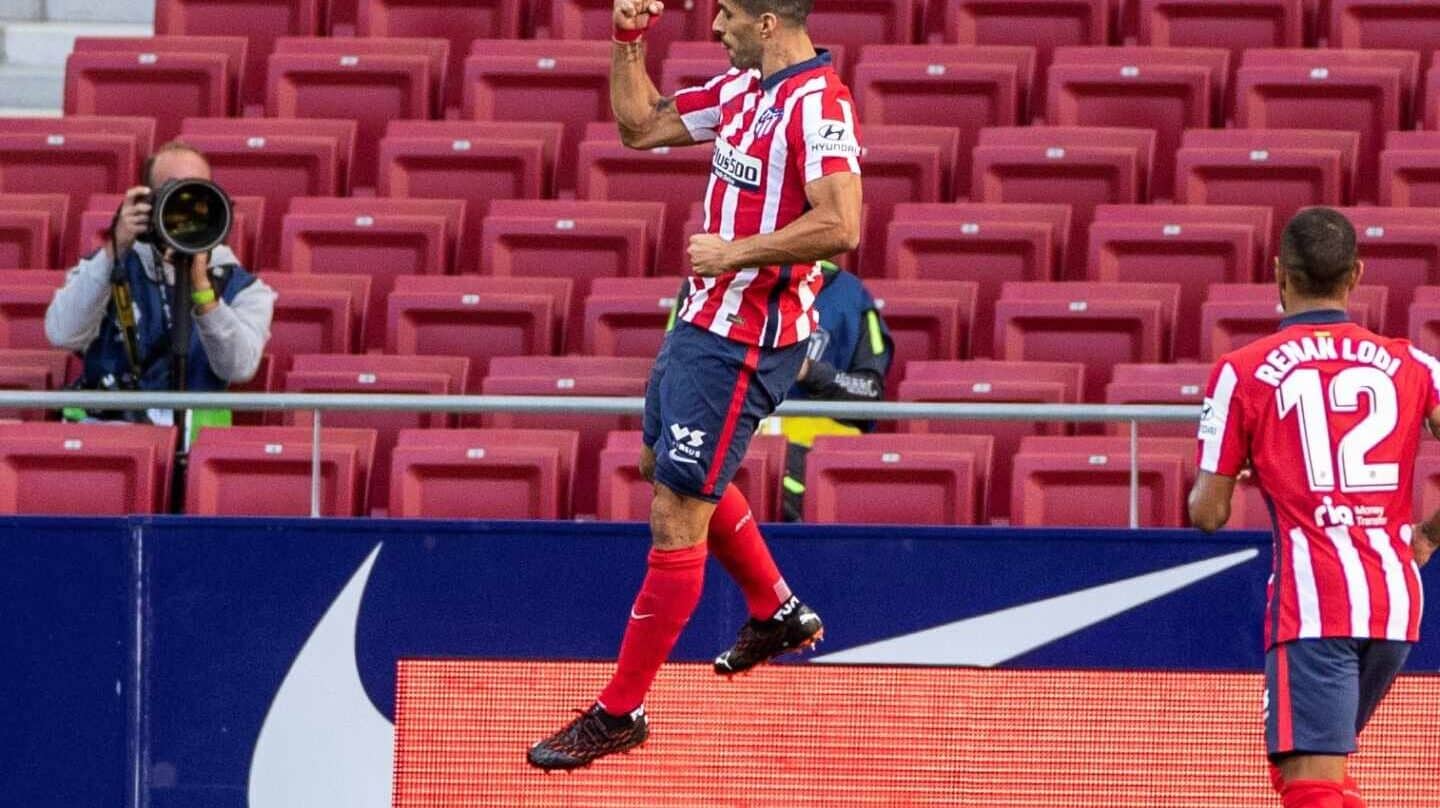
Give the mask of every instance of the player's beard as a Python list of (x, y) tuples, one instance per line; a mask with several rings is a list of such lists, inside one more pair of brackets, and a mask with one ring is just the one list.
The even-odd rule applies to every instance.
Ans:
[(732, 45), (726, 43), (730, 62), (732, 66), (742, 71), (761, 68), (761, 50), (758, 43), (745, 43), (737, 41)]

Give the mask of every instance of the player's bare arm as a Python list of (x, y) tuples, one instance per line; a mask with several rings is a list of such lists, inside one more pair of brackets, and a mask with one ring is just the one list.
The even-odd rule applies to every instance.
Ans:
[[(1424, 566), (1440, 546), (1440, 510), (1424, 521), (1415, 525), (1413, 529), (1412, 553), (1418, 565)], [(1432, 435), (1440, 439), (1440, 408), (1436, 408), (1426, 419), (1426, 425)]]
[[(612, 111), (617, 122), (622, 142), (629, 148), (646, 149), (669, 145), (690, 145), (694, 143), (682, 121), (672, 98), (662, 97), (646, 70), (644, 39), (631, 42), (615, 42), (612, 49), (611, 94)], [(664, 5), (656, 0), (615, 0), (613, 20), (617, 30), (633, 31), (646, 29), (651, 23), (651, 17), (663, 13)]]
[(1212, 533), (1222, 528), (1228, 521), (1231, 510), (1231, 500), (1236, 484), (1236, 478), (1212, 473), (1201, 470), (1189, 496), (1188, 507), (1191, 525), (1207, 533)]
[(704, 277), (716, 277), (745, 267), (782, 264), (806, 264), (830, 258), (855, 249), (859, 242), (862, 193), (861, 176), (851, 173), (836, 173), (808, 183), (804, 188), (811, 209), (782, 229), (734, 241), (727, 241), (714, 234), (692, 235), (689, 245), (689, 257), (695, 273)]

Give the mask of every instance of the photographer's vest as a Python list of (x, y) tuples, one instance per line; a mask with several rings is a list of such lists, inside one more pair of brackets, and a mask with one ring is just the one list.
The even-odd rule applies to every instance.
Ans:
[[(137, 356), (140, 372), (136, 387), (141, 390), (171, 390), (171, 348), (170, 331), (173, 321), (171, 306), (176, 305), (173, 288), (149, 277), (143, 260), (132, 250), (127, 255), (123, 265), (134, 303)], [(98, 335), (84, 354), (82, 386), (89, 389), (109, 389), (130, 387), (120, 381), (133, 372), (125, 347), (122, 329), (116, 321), (114, 307), (109, 304)], [(187, 367), (186, 390), (196, 392), (218, 392), (227, 389), (227, 382), (214, 373), (200, 340), (198, 326), (192, 321)], [(212, 283), (219, 299), (228, 304), (255, 280), (254, 276), (236, 263), (227, 263), (211, 269)], [(191, 301), (182, 301), (179, 305), (191, 306)]]

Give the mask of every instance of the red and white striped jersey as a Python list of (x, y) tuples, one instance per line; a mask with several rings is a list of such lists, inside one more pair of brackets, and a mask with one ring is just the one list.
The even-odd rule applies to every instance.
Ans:
[[(674, 103), (694, 141), (715, 141), (712, 169), (705, 198), (705, 231), (732, 240), (780, 230), (808, 210), (805, 185), (835, 172), (860, 173), (857, 119), (851, 94), (830, 66), (830, 55), (822, 51), (816, 58), (791, 66), (762, 80), (759, 72), (732, 69), (701, 86), (677, 92)], [(783, 347), (808, 338), (819, 322), (812, 306), (823, 281), (818, 265), (751, 266), (718, 278), (693, 277), (678, 317), (699, 327), (748, 345)]]
[(1440, 363), (1405, 340), (1382, 337), (1346, 320), (1343, 311), (1310, 311), (1286, 319), (1278, 332), (1221, 357), (1211, 375), (1199, 431), (1199, 468), (1219, 475), (1236, 476), (1248, 460), (1274, 517), (1275, 550), (1265, 631), (1267, 645), (1308, 638), (1345, 637), (1417, 641), (1424, 598), (1411, 552), (1414, 462), (1427, 417), (1440, 403)]

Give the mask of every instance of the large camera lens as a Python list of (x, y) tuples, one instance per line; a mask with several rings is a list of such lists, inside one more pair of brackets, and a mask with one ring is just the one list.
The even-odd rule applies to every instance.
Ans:
[(232, 222), (232, 211), (229, 199), (219, 187), (210, 182), (196, 179), (168, 181), (154, 196), (152, 220), (156, 237), (163, 244), (183, 254), (198, 254), (207, 252), (222, 244), (228, 235)]

